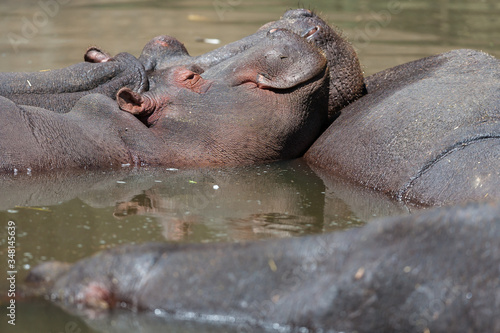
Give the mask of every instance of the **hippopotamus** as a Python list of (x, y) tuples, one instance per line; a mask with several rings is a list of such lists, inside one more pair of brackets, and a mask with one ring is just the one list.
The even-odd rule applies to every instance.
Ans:
[(238, 326), (238, 331), (262, 331), (268, 327), (285, 331), (432, 332), (467, 331), (496, 332), (500, 327), (496, 310), (500, 301), (500, 248), (496, 245), (500, 240), (500, 204), (492, 202), (426, 210), (407, 216), (386, 218), (370, 222), (364, 227), (336, 233), (268, 241), (215, 244), (187, 244), (153, 243), (119, 246), (101, 252), (72, 264), (55, 262), (47, 262), (35, 267), (27, 278), (28, 293), (40, 294), (71, 312), (92, 318), (102, 318), (116, 309), (126, 309), (136, 312), (154, 312), (158, 319), (169, 318), (210, 321)]
[[(87, 62), (67, 69), (31, 74), (6, 74), (3, 79), (7, 87), (0, 91), (4, 125), (0, 133), (0, 170), (11, 173), (38, 172), (60, 169), (94, 169), (127, 166), (146, 166), (196, 167), (251, 164), (300, 157), (345, 105), (360, 97), (365, 91), (361, 69), (353, 48), (322, 20), (307, 9), (287, 12), (282, 19), (265, 25), (256, 34), (203, 56), (191, 57), (180, 42), (171, 37), (161, 36), (148, 43), (139, 59), (127, 54), (120, 54), (114, 58), (97, 48), (89, 48), (85, 58)], [(64, 87), (64, 81), (75, 77), (74, 87)], [(58, 107), (57, 96), (64, 101)], [(87, 71), (98, 74), (86, 76)], [(119, 76), (110, 79), (112, 72)]]
[(283, 17), (276, 21), (270, 22), (264, 25), (254, 34), (197, 57), (191, 57), (182, 43), (170, 36), (159, 36), (151, 40), (144, 48), (139, 58), (148, 73), (175, 65), (188, 63), (198, 66), (204, 70), (234, 57), (262, 41), (270, 29), (285, 29), (293, 32), (319, 47), (327, 57), (329, 70), (329, 96), (328, 100), (329, 122), (333, 121), (340, 113), (342, 109), (365, 94), (366, 90), (362, 70), (356, 52), (349, 42), (336, 30), (331, 27), (315, 13), (306, 9), (294, 9), (284, 13)]
[[(310, 10), (300, 9), (286, 12), (281, 19), (265, 25), (252, 35), (203, 55), (191, 57), (182, 43), (170, 36), (159, 36), (147, 43), (138, 59), (126, 53), (112, 57), (95, 47), (88, 49), (83, 63), (64, 69), (38, 73), (12, 73), (0, 75), (0, 95), (7, 97), (1, 103), (9, 127), (0, 132), (2, 159), (0, 170), (13, 173), (60, 169), (117, 167), (123, 165), (167, 165), (179, 167), (195, 167), (258, 163), (304, 156), (307, 162), (326, 177), (335, 176), (377, 190), (397, 200), (418, 205), (440, 205), (467, 200), (500, 197), (498, 137), (499, 91), (499, 64), (497, 59), (474, 50), (458, 50), (404, 64), (364, 78), (354, 50), (337, 32)], [(295, 96), (284, 104), (278, 99), (274, 102), (289, 110), (293, 116), (266, 118), (276, 104), (256, 96), (253, 100), (241, 92), (230, 93), (221, 87), (240, 83), (244, 86), (256, 85), (254, 92), (280, 92), (279, 96)], [(278, 72), (263, 71), (257, 59), (269, 57), (283, 60)], [(316, 78), (306, 76), (324, 72), (324, 87), (307, 91), (302, 80), (312, 83)], [(289, 35), (275, 55), (268, 49), (277, 45), (281, 35)], [(49, 115), (39, 108), (66, 113), (64, 117)], [(120, 114), (119, 110), (134, 115), (145, 127), (131, 117)], [(80, 98), (96, 92), (109, 98), (97, 96)], [(290, 48), (290, 38), (301, 41)], [(225, 84), (210, 84), (215, 77)], [(20, 104), (38, 107), (35, 111)], [(326, 127), (331, 126), (315, 141)]]
[[(165, 165), (177, 167), (248, 164), (296, 157), (304, 153), (323, 128), (328, 116), (328, 78), (327, 61), (322, 52), (302, 37), (284, 29), (271, 29), (265, 40), (247, 51), (205, 71), (203, 78), (198, 67), (178, 66), (155, 72), (151, 77), (151, 89), (142, 95), (129, 88), (122, 88), (118, 94), (118, 104), (110, 98), (100, 94), (86, 95), (77, 102), (70, 112), (61, 114), (36, 107), (17, 105), (3, 97), (1, 105), (3, 124), (0, 134), (1, 156), (0, 168), (5, 172), (41, 171), (54, 169), (118, 167), (122, 165)], [(304, 57), (312, 61), (304, 65)], [(143, 122), (130, 113), (137, 114)]]
[(120, 53), (113, 57), (96, 47), (90, 47), (84, 55), (85, 62), (80, 63), (62, 69), (48, 70), (32, 73), (0, 73), (0, 95), (19, 105), (29, 105), (61, 113), (66, 113), (70, 111), (79, 99), (88, 94), (97, 93), (110, 97), (114, 97), (119, 89), (127, 87), (138, 93), (146, 91), (149, 85), (145, 69), (141, 63), (133, 56), (127, 53)]
[[(85, 63), (58, 71), (2, 76), (6, 86), (1, 88), (0, 171), (16, 174), (56, 170), (164, 166), (184, 168), (261, 163), (305, 155), (305, 161), (328, 177), (339, 177), (378, 190), (398, 200), (432, 205), (472, 199), (498, 198), (498, 60), (477, 51), (460, 50), (395, 67), (364, 79), (356, 55), (351, 46), (312, 12), (297, 9), (262, 27), (256, 34), (201, 56), (191, 57), (181, 42), (170, 36), (159, 36), (147, 44), (139, 58), (124, 54), (112, 57), (97, 48), (88, 49)], [(126, 309), (153, 313), (160, 317), (222, 321), (239, 325), (239, 332), (254, 328), (296, 331), (436, 331), (462, 330), (497, 331), (500, 326), (493, 309), (498, 305), (498, 252), (499, 203), (447, 208), (371, 222), (365, 227), (344, 232), (254, 243), (195, 245), (160, 243), (122, 246), (107, 250), (72, 265), (50, 262), (34, 269), (28, 280), (32, 293), (45, 295), (68, 309), (106, 316), (109, 309)], [(73, 87), (63, 83), (77, 73)], [(96, 70), (95, 75), (80, 77), (90, 69)]]
[[(191, 57), (183, 44), (174, 37), (165, 35), (156, 37), (146, 44), (137, 62), (132, 55), (125, 53), (112, 57), (107, 53), (96, 47), (90, 47), (84, 55), (85, 62), (61, 70), (43, 71), (36, 73), (0, 73), (0, 95), (8, 98), (17, 104), (36, 106), (60, 112), (68, 112), (82, 96), (93, 93), (100, 93), (114, 99), (118, 90), (125, 86), (140, 94), (149, 89), (148, 75), (155, 71), (177, 66), (197, 68), (200, 73), (214, 66), (229, 60), (234, 56), (242, 53), (265, 40), (269, 31), (273, 29), (285, 29), (295, 33), (320, 49), (328, 61), (330, 93), (328, 99), (330, 122), (334, 119), (342, 108), (366, 93), (360, 63), (352, 46), (334, 29), (312, 11), (305, 9), (288, 10), (279, 20), (267, 23), (254, 34), (202, 55)], [(303, 63), (308, 59), (302, 59)]]
[(305, 159), (320, 172), (340, 177), (384, 193), (397, 200), (420, 205), (439, 205), (492, 198), (500, 198), (500, 94), (500, 60), (475, 50), (456, 50), (425, 58), (382, 71), (365, 79), (368, 93), (342, 110), (341, 114), (305, 154)]

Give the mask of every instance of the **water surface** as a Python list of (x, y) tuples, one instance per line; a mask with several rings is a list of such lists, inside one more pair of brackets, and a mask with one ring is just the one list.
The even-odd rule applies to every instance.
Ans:
[[(0, 220), (3, 224), (0, 242), (0, 255), (7, 260), (7, 221), (14, 221), (16, 225), (16, 246), (17, 280), (19, 284), (36, 264), (50, 260), (73, 262), (99, 250), (125, 243), (139, 243), (149, 241), (163, 241), (192, 243), (258, 241), (275, 238), (292, 237), (329, 232), (361, 226), (374, 217), (408, 213), (409, 208), (372, 191), (314, 172), (301, 159), (249, 167), (218, 169), (184, 170), (161, 168), (124, 169), (120, 171), (38, 174), (0, 177)], [(100, 327), (104, 331), (109, 331), (116, 318), (107, 318), (97, 322), (90, 320), (88, 325), (45, 302), (18, 301), (18, 328), (22, 332), (29, 332), (44, 326), (49, 331), (62, 330), (67, 323), (77, 323), (82, 332), (93, 331), (90, 327)], [(149, 315), (128, 315), (120, 312), (116, 315), (123, 320), (135, 322), (149, 332), (155, 332), (159, 324)], [(205, 330), (210, 331), (212, 326), (186, 323), (194, 331)], [(175, 321), (170, 324), (181, 332), (191, 330)], [(1, 279), (0, 288), (7, 290), (6, 279)], [(5, 308), (5, 296), (2, 300), (2, 312)], [(7, 326), (6, 321), (0, 321), (0, 327)], [(47, 314), (57, 319), (47, 321)]]

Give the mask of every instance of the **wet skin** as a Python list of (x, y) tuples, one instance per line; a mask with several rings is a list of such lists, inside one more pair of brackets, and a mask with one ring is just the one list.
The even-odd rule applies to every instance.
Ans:
[[(300, 157), (334, 118), (338, 116), (340, 109), (366, 92), (359, 63), (353, 48), (321, 19), (309, 10), (299, 9), (286, 12), (281, 20), (268, 23), (253, 35), (198, 57), (190, 57), (182, 44), (173, 37), (160, 36), (148, 43), (138, 60), (126, 53), (112, 57), (97, 48), (90, 48), (85, 55), (86, 62), (65, 69), (36, 73), (4, 73), (0, 78), (4, 84), (0, 90), (2, 110), (5, 124), (10, 125), (0, 133), (1, 171), (11, 173), (65, 169), (114, 168), (124, 165), (166, 165), (174, 167), (195, 167), (251, 164)], [(116, 100), (122, 110), (134, 115), (148, 127), (140, 127), (135, 119), (117, 113), (116, 105), (101, 96), (86, 96), (98, 93)], [(45, 111), (57, 111), (65, 116), (51, 115)]]
[[(130, 112), (143, 121), (153, 133), (167, 142), (186, 142), (176, 152), (175, 163), (181, 166), (194, 166), (251, 163), (290, 158), (300, 156), (320, 132), (326, 121), (327, 111), (326, 99), (328, 95), (326, 61), (322, 54), (300, 37), (286, 30), (271, 29), (262, 43), (204, 71), (195, 65), (188, 67), (173, 67), (150, 74), (150, 91), (138, 95), (126, 87), (117, 93), (117, 100), (122, 110)], [(198, 142), (190, 145), (194, 136)]]
[[(478, 52), (464, 50), (431, 57), (392, 68), (367, 78), (368, 94), (360, 98), (366, 91), (359, 63), (352, 47), (322, 20), (309, 10), (299, 9), (286, 12), (280, 20), (266, 24), (255, 34), (197, 57), (191, 57), (181, 42), (170, 36), (159, 36), (147, 44), (138, 60), (122, 53), (114, 58), (93, 47), (86, 54), (87, 63), (57, 71), (67, 79), (54, 80), (54, 72), (4, 75), (1, 91), (19, 104), (40, 106), (66, 113), (81, 96), (96, 91), (117, 99), (121, 109), (137, 116), (148, 128), (138, 127), (133, 136), (127, 128), (134, 128), (135, 121), (120, 115), (117, 124), (93, 123), (103, 115), (85, 117), (88, 127), (73, 124), (55, 125), (59, 120), (49, 119), (39, 111), (29, 116), (30, 124), (15, 124), (26, 122), (25, 112), (7, 101), (1, 102), (4, 109), (13, 109), (12, 119), (4, 121), (13, 128), (4, 130), (6, 151), (2, 170), (10, 172), (32, 169), (115, 167), (122, 164), (173, 165), (188, 167), (229, 164), (249, 164), (301, 156), (316, 137), (332, 120), (337, 119), (305, 155), (307, 162), (323, 171), (377, 190), (397, 200), (422, 205), (439, 205), (480, 198), (500, 198), (499, 147), (499, 85), (498, 60)], [(286, 87), (291, 83), (303, 84), (294, 75), (308, 75), (300, 66), (314, 64), (316, 56), (306, 57), (296, 48), (295, 60), (306, 60), (298, 66), (292, 66), (277, 76), (259, 66), (258, 56), (273, 30), (294, 32), (323, 55), (327, 63), (328, 120), (318, 114), (305, 116), (298, 113), (281, 122), (271, 120), (268, 110), (274, 110), (276, 103), (282, 105), (284, 99), (269, 100), (269, 94), (257, 91), (266, 90), (303, 98), (287, 101), (293, 108), (302, 104), (304, 110), (315, 108), (321, 115), (324, 101), (319, 92), (303, 93)], [(95, 75), (78, 79), (72, 87), (60, 83), (91, 67)], [(47, 141), (38, 132), (32, 137), (23, 133), (35, 127), (45, 128), (47, 122), (52, 124)], [(238, 82), (259, 87), (253, 95), (242, 89), (236, 90)], [(103, 116), (117, 108), (97, 97), (93, 97), (105, 109)], [(35, 85), (52, 80), (65, 92), (45, 90), (47, 84)], [(86, 152), (100, 147), (108, 156)], [(75, 109), (69, 121), (86, 111)], [(14, 158), (14, 150), (27, 152)], [(87, 138), (97, 127), (103, 130)], [(89, 99), (79, 108), (95, 103)], [(248, 113), (235, 113), (233, 106)], [(218, 75), (218, 71), (226, 75), (226, 82)], [(86, 140), (86, 145), (71, 143)], [(236, 70), (241, 74), (237, 77), (230, 70)], [(111, 145), (94, 137), (105, 138)], [(33, 89), (44, 94), (31, 94)], [(42, 162), (31, 166), (33, 160)]]

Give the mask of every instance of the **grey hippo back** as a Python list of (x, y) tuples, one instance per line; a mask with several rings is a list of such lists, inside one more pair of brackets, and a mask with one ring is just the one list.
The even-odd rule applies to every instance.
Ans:
[(402, 201), (428, 205), (438, 205), (463, 201), (500, 197), (500, 60), (481, 52), (472, 50), (456, 50), (404, 64), (375, 74), (366, 79), (368, 94), (342, 110), (341, 116), (332, 124), (306, 153), (306, 159), (311, 165), (385, 193)]

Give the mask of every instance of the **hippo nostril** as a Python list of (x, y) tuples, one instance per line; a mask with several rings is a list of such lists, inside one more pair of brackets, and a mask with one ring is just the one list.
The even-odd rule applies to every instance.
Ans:
[(264, 79), (271, 80), (271, 78), (269, 74), (265, 73), (259, 73), (258, 76), (258, 81), (262, 81)]
[(302, 37), (309, 39), (315, 35), (319, 30), (320, 32), (320, 28), (319, 26), (315, 26), (311, 28), (304, 32), (301, 36)]

